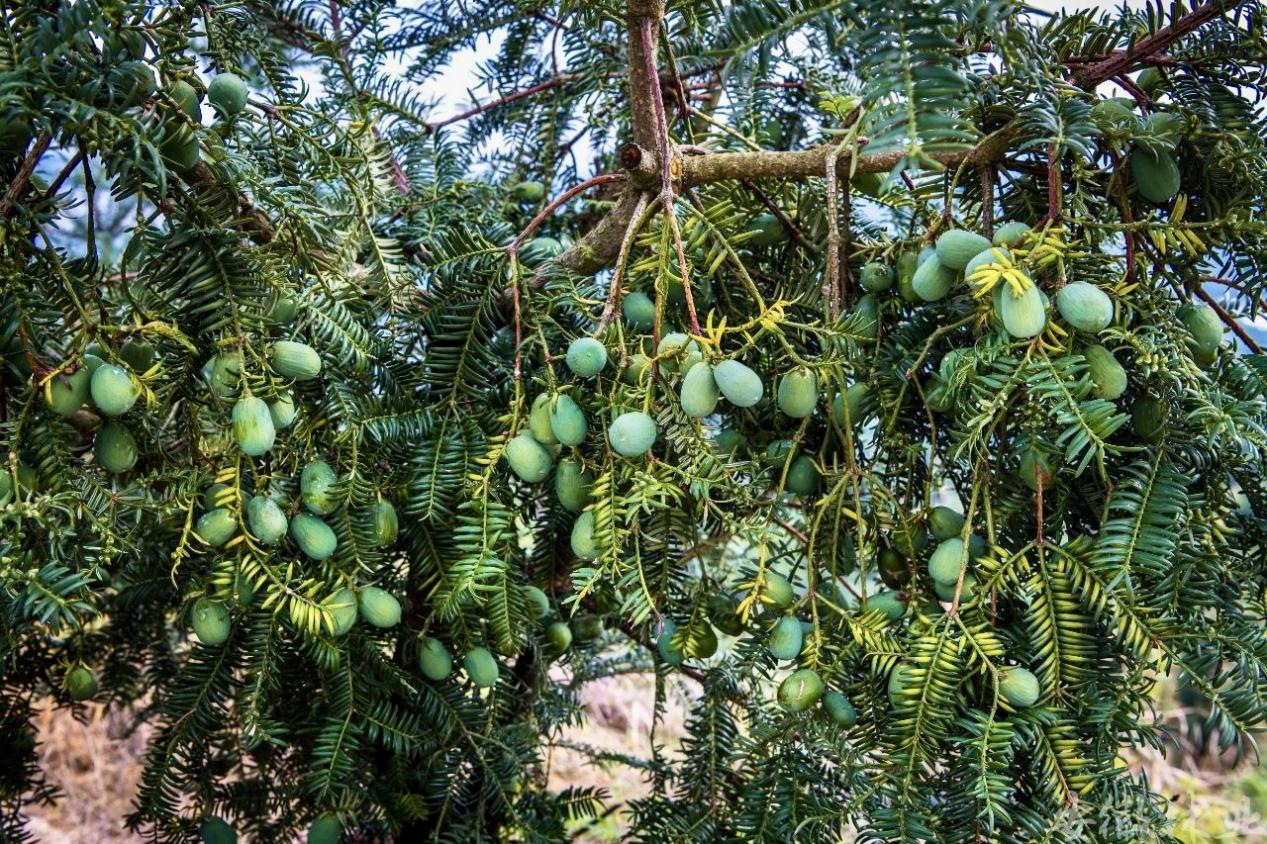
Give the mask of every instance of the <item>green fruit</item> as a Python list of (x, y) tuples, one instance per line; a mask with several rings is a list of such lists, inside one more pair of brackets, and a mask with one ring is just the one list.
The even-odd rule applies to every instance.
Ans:
[(266, 319), (270, 325), (287, 326), (293, 322), (298, 314), (300, 306), (299, 300), (286, 292), (279, 291), (274, 297), (268, 313)]
[(199, 832), (204, 844), (237, 844), (237, 833), (229, 824), (219, 817), (211, 817), (200, 826)]
[(575, 520), (570, 537), (570, 546), (574, 555), (583, 560), (593, 560), (599, 556), (600, 551), (594, 535), (595, 527), (595, 518), (593, 512), (584, 512)]
[(857, 426), (864, 416), (865, 405), (870, 393), (869, 388), (864, 382), (849, 386), (843, 394), (838, 393), (833, 401), (833, 417), (840, 427)]
[(1047, 458), (1034, 448), (1027, 448), (1020, 458), (1019, 471), (1022, 482), (1032, 490), (1036, 492), (1040, 485), (1045, 490), (1049, 487), (1053, 476), (1052, 470)]
[(873, 339), (878, 338), (879, 328), (878, 314), (879, 310), (879, 302), (873, 294), (867, 294), (859, 299), (851, 314), (853, 320), (858, 326), (859, 333), (866, 338)]
[(714, 595), (709, 600), (708, 604), (710, 621), (717, 629), (730, 636), (740, 636), (744, 631), (744, 625), (737, 611), (738, 603), (725, 595)]
[(999, 314), (1005, 329), (1014, 337), (1020, 339), (1028, 339), (1041, 334), (1046, 325), (1046, 312), (1041, 291), (1031, 282), (1020, 296), (1016, 296), (1009, 286), (1001, 292)]
[(167, 90), (168, 97), (194, 122), (199, 122), (201, 117), (200, 104), (200, 96), (196, 89), (189, 83), (183, 80), (177, 80), (170, 85)]
[(118, 423), (111, 422), (105, 425), (97, 432), (94, 442), (94, 454), (97, 464), (108, 472), (116, 474), (131, 470), (137, 462), (138, 454), (136, 441), (126, 427)]
[(912, 688), (915, 682), (914, 671), (913, 667), (899, 662), (892, 670), (887, 686), (888, 698), (892, 704), (896, 704), (906, 691)]
[(777, 391), (777, 405), (787, 416), (794, 418), (805, 418), (812, 414), (818, 402), (818, 382), (816, 374), (808, 368), (800, 367), (784, 375), (780, 380)]
[(897, 264), (897, 285), (901, 298), (908, 303), (915, 303), (921, 300), (913, 285), (914, 276), (920, 264), (918, 253), (911, 251), (906, 251), (899, 256)]
[(657, 651), (663, 661), (669, 665), (680, 666), (685, 660), (685, 653), (673, 644), (673, 639), (677, 631), (677, 626), (671, 619), (665, 618), (662, 623), (661, 632), (656, 640)]
[(649, 357), (641, 353), (634, 353), (628, 357), (625, 368), (620, 377), (625, 384), (636, 385), (649, 377), (651, 361)]
[(996, 246), (1005, 247), (1017, 247), (1023, 243), (1030, 230), (1027, 224), (1016, 221), (1011, 221), (1003, 224), (996, 229), (992, 241)]
[(796, 713), (804, 711), (818, 702), (824, 691), (824, 684), (820, 676), (813, 669), (803, 668), (794, 671), (783, 680), (778, 687), (777, 698), (780, 706), (789, 713)]
[(206, 381), (214, 396), (225, 401), (237, 394), (239, 387), (239, 357), (237, 353), (231, 352), (224, 352), (213, 356), (206, 361), (201, 370), (203, 378)]
[(463, 661), (463, 666), (468, 676), (475, 685), (481, 688), (489, 688), (495, 685), (498, 679), (500, 670), (497, 661), (487, 649), (482, 647), (476, 647), (468, 651)]
[(520, 252), (520, 257), (524, 264), (531, 268), (535, 268), (551, 260), (561, 254), (566, 249), (560, 241), (552, 237), (543, 236), (534, 238), (524, 245)]
[(613, 421), (608, 431), (608, 440), (613, 449), (622, 456), (631, 457), (642, 455), (654, 444), (657, 436), (657, 429), (654, 421), (647, 414), (635, 411), (622, 414)]
[(322, 367), (320, 356), (312, 347), (300, 342), (288, 341), (278, 341), (271, 347), (270, 358), (272, 368), (281, 376), (299, 381), (312, 380), (318, 376)]
[(883, 292), (891, 289), (895, 279), (893, 268), (886, 264), (879, 262), (869, 262), (860, 269), (860, 285), (869, 292)]
[(213, 646), (221, 644), (228, 639), (231, 627), (229, 611), (223, 603), (204, 597), (198, 598), (193, 607), (191, 617), (193, 630), (199, 641), (206, 645)]
[(821, 703), (822, 707), (834, 723), (846, 727), (852, 727), (857, 723), (858, 717), (856, 709), (846, 696), (836, 690), (831, 690), (824, 693)]
[(386, 547), (395, 543), (399, 532), (399, 521), (396, 509), (391, 501), (380, 498), (370, 505), (370, 517), (373, 528), (375, 542), (380, 547)]
[(763, 392), (763, 385), (758, 375), (746, 365), (734, 360), (725, 360), (713, 368), (713, 375), (719, 390), (725, 398), (737, 407), (745, 408), (753, 406), (761, 399)]
[(380, 628), (391, 628), (398, 624), (401, 618), (401, 605), (397, 598), (390, 593), (378, 587), (370, 586), (362, 590), (359, 595), (359, 610), (361, 618), (371, 625)]
[(928, 563), (928, 572), (931, 578), (938, 583), (957, 583), (965, 550), (963, 541), (957, 537), (944, 540), (940, 543), (931, 556)]
[(964, 270), (965, 279), (970, 283), (975, 283), (974, 276), (977, 272), (994, 264), (1006, 264), (1010, 262), (1010, 251), (1004, 248), (993, 246), (973, 257), (966, 266)]
[(69, 696), (76, 701), (83, 701), (94, 697), (99, 688), (97, 679), (93, 671), (82, 665), (76, 665), (69, 670), (65, 678), (65, 687)]
[(560, 504), (569, 511), (576, 512), (583, 510), (590, 500), (593, 482), (592, 472), (582, 470), (580, 463), (571, 459), (562, 459), (555, 470), (555, 492)]
[(1097, 333), (1105, 328), (1111, 323), (1113, 316), (1113, 301), (1101, 288), (1085, 282), (1072, 282), (1061, 289), (1056, 296), (1056, 305), (1061, 315), (1070, 326), (1082, 331)]
[(629, 327), (638, 331), (649, 331), (654, 327), (655, 311), (655, 305), (653, 301), (645, 292), (635, 291), (624, 296), (621, 305), (622, 316)]
[(245, 396), (234, 405), (231, 416), (235, 438), (243, 453), (250, 456), (259, 456), (265, 454), (273, 445), (275, 438), (275, 430), (267, 403), (255, 396)]
[(1144, 121), (1144, 133), (1153, 135), (1160, 144), (1170, 151), (1176, 150), (1181, 140), (1185, 129), (1184, 120), (1177, 114), (1161, 111), (1155, 111), (1147, 116)]
[(697, 630), (690, 644), (692, 649), (691, 656), (697, 659), (708, 659), (716, 654), (718, 643), (716, 633), (709, 624), (704, 623)]
[(867, 607), (868, 612), (879, 611), (891, 620), (896, 620), (904, 614), (906, 605), (897, 592), (883, 590), (868, 596)]
[(738, 449), (747, 445), (747, 440), (743, 433), (734, 429), (727, 428), (718, 430), (713, 439), (713, 444), (716, 451), (723, 455), (733, 455)]
[(213, 77), (207, 88), (207, 98), (211, 105), (226, 118), (232, 118), (239, 114), (245, 107), (247, 99), (247, 88), (243, 80), (235, 74), (229, 73), (221, 73)]
[(763, 248), (773, 246), (786, 241), (789, 235), (787, 231), (777, 217), (770, 213), (763, 213), (753, 218), (746, 231), (750, 234), (747, 242), (753, 246)]
[(101, 412), (109, 416), (117, 416), (126, 413), (135, 403), (141, 392), (139, 385), (128, 371), (120, 366), (107, 364), (99, 367), (92, 375), (90, 382), (90, 391), (93, 402)]
[[(90, 375), (96, 371), (104, 362), (99, 356), (90, 352), (86, 352), (83, 357), (84, 364)], [(89, 349), (96, 349), (100, 352), (100, 348), (96, 343), (90, 344)]]
[(157, 356), (153, 346), (146, 342), (131, 339), (124, 343), (120, 350), (120, 357), (134, 372), (143, 373), (148, 371), (155, 363)]
[(604, 630), (604, 623), (602, 618), (596, 615), (589, 614), (576, 617), (571, 623), (572, 628), (576, 638), (584, 642), (592, 641), (601, 636)]
[(1093, 394), (1100, 399), (1115, 400), (1125, 392), (1127, 385), (1127, 373), (1111, 351), (1100, 345), (1093, 345), (1085, 348), (1082, 353), (1088, 362), (1088, 374), (1093, 384)]
[(1181, 174), (1174, 157), (1168, 152), (1153, 153), (1141, 148), (1136, 148), (1130, 155), (1131, 172), (1136, 189), (1143, 198), (1155, 204), (1164, 204), (1174, 198), (1179, 192), (1181, 185)]
[(766, 571), (759, 596), (760, 603), (776, 611), (782, 611), (788, 609), (795, 602), (795, 593), (789, 580), (779, 573), (772, 571)]
[(338, 477), (326, 461), (320, 459), (311, 462), (305, 466), (301, 473), (300, 482), (301, 497), (307, 509), (317, 515), (326, 515), (333, 512), (338, 507), (337, 492)]
[(1121, 140), (1132, 137), (1139, 131), (1140, 122), (1135, 110), (1134, 100), (1120, 98), (1099, 99), (1091, 108), (1091, 119), (1105, 136)]
[(1212, 362), (1224, 338), (1224, 326), (1216, 311), (1205, 303), (1189, 303), (1180, 308), (1179, 317), (1195, 341), (1196, 358), (1206, 366), (1206, 361)]
[(62, 416), (70, 416), (78, 410), (88, 398), (91, 374), (86, 367), (81, 365), (71, 374), (60, 373), (52, 377), (45, 391), (45, 397), (48, 407), (55, 413)]
[(283, 430), (289, 428), (293, 423), (297, 415), (296, 407), (291, 394), (287, 391), (282, 391), (268, 405), (269, 414), (275, 430)]
[(538, 181), (526, 180), (518, 183), (511, 190), (511, 195), (514, 200), (521, 203), (534, 203), (539, 201), (544, 198), (545, 189), (543, 184)]
[(607, 364), (608, 356), (606, 348), (597, 340), (591, 337), (581, 337), (576, 339), (570, 344), (566, 354), (566, 361), (569, 368), (576, 376), (587, 377), (598, 375)]
[(956, 275), (955, 271), (944, 265), (937, 256), (933, 255), (919, 265), (912, 278), (911, 287), (915, 294), (922, 300), (926, 302), (933, 302), (938, 301), (946, 297), (956, 281)]
[(528, 418), (528, 431), (537, 442), (542, 445), (554, 445), (558, 443), (550, 423), (551, 407), (551, 396), (547, 393), (542, 393), (534, 399)]
[(1154, 66), (1150, 66), (1141, 71), (1135, 80), (1138, 87), (1151, 97), (1155, 97), (1159, 93), (1161, 86), (1165, 80), (1158, 68)]
[[(975, 575), (971, 572), (965, 572), (961, 594), (961, 602), (968, 602), (974, 595), (978, 581)], [(934, 582), (934, 590), (940, 599), (948, 602), (953, 600), (958, 581), (944, 584), (939, 582)]]
[(279, 505), (269, 497), (262, 495), (254, 495), (245, 507), (248, 527), (252, 535), (265, 545), (274, 545), (286, 535), (288, 528), (288, 520)]
[(789, 468), (785, 481), (785, 487), (789, 492), (801, 496), (808, 496), (817, 492), (819, 485), (819, 473), (811, 457), (807, 455), (801, 455), (794, 460)]
[(332, 634), (337, 637), (341, 637), (351, 630), (355, 623), (358, 616), (358, 600), (356, 592), (352, 589), (345, 587), (335, 592), (323, 602), (323, 606), (330, 612), (330, 629)]
[(1040, 697), (1041, 689), (1037, 677), (1031, 672), (1024, 668), (1015, 667), (1006, 669), (1002, 672), (1003, 676), (999, 686), (999, 691), (1009, 704), (1017, 708), (1027, 708), (1034, 705)]
[(788, 661), (796, 659), (803, 647), (803, 631), (800, 621), (792, 616), (783, 616), (777, 621), (768, 638), (766, 644), (767, 650), (776, 659)]
[(679, 332), (671, 332), (662, 336), (657, 346), (656, 355), (661, 370), (668, 373), (676, 373), (680, 367), (692, 353), (698, 353), (698, 344), (687, 335)]
[(946, 267), (953, 270), (963, 270), (971, 259), (992, 245), (991, 241), (978, 234), (959, 229), (947, 231), (940, 235), (936, 242), (936, 252), (940, 262)]
[(162, 158), (178, 172), (184, 173), (194, 169), (200, 161), (201, 150), (198, 135), (188, 125), (166, 127), (159, 147)]
[(152, 70), (141, 60), (128, 60), (119, 63), (112, 74), (118, 85), (119, 92), (126, 105), (133, 106), (141, 105), (148, 97), (152, 95), (156, 87), (156, 81)]
[(881, 194), (885, 181), (885, 175), (878, 172), (856, 172), (850, 182), (850, 187), (870, 197), (876, 198)]
[(551, 607), (549, 599), (544, 591), (534, 585), (525, 585), (522, 591), (529, 611), (535, 619), (539, 619), (549, 614)]
[(900, 581), (907, 574), (907, 561), (896, 549), (889, 547), (883, 547), (877, 556), (877, 565), (882, 577), (888, 582)]
[(1161, 400), (1151, 396), (1142, 396), (1136, 400), (1132, 408), (1132, 421), (1135, 434), (1142, 440), (1149, 443), (1154, 443), (1161, 440), (1167, 425), (1169, 413), (1168, 405)]
[(339, 844), (342, 837), (342, 828), (337, 818), (331, 815), (325, 815), (314, 820), (310, 826), (307, 835), (307, 844)]
[(449, 677), (452, 671), (453, 663), (452, 658), (446, 646), (438, 638), (428, 637), (423, 639), (420, 645), (418, 655), (419, 668), (424, 676), (434, 682), (439, 682)]
[(550, 453), (528, 433), (524, 432), (517, 435), (508, 442), (504, 450), (504, 456), (513, 473), (522, 480), (531, 483), (541, 482), (549, 473), (552, 465), (552, 459)]
[(545, 632), (547, 640), (554, 651), (561, 653), (569, 648), (573, 639), (573, 634), (571, 629), (568, 624), (557, 621), (548, 625)]
[(195, 524), (195, 532), (210, 547), (222, 547), (236, 534), (238, 526), (237, 521), (229, 509), (222, 507), (205, 512)]
[(330, 557), (337, 548), (337, 538), (333, 530), (319, 517), (301, 511), (292, 517), (289, 524), (290, 535), (303, 553), (314, 560), (321, 561)]
[(222, 507), (227, 507), (231, 505), (234, 496), (226, 492), (232, 488), (223, 483), (214, 483), (205, 491), (202, 500), (202, 505), (205, 510), (213, 510)]
[(948, 507), (938, 506), (931, 511), (928, 520), (929, 526), (934, 536), (939, 540), (947, 540), (957, 536), (961, 533), (965, 520), (963, 514)]
[(763, 458), (766, 465), (780, 472), (795, 450), (795, 446), (791, 439), (777, 439), (768, 444)]
[(557, 396), (552, 404), (549, 417), (551, 430), (558, 442), (565, 446), (572, 447), (580, 444), (585, 438), (587, 431), (585, 416), (579, 405), (567, 394)]
[(715, 379), (713, 370), (707, 366), (693, 366), (682, 379), (680, 390), (680, 399), (682, 411), (688, 416), (698, 418), (707, 416), (714, 412), (720, 396), (718, 384)]

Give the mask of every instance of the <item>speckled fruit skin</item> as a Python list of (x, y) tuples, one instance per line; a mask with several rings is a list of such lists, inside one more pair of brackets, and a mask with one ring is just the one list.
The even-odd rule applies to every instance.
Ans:
[(1064, 319), (1072, 328), (1091, 333), (1097, 333), (1105, 328), (1113, 321), (1113, 301), (1101, 288), (1084, 282), (1073, 282), (1061, 289), (1055, 296), (1057, 308)]
[(817, 703), (824, 690), (824, 685), (820, 676), (813, 669), (804, 668), (794, 671), (780, 683), (777, 693), (778, 702), (783, 709), (790, 713), (802, 712)]
[(764, 392), (762, 383), (757, 373), (739, 361), (727, 360), (719, 363), (713, 369), (713, 375), (720, 392), (729, 402), (737, 407), (746, 408), (755, 405), (761, 398)]
[(549, 474), (553, 461), (548, 451), (527, 432), (523, 432), (511, 439), (504, 448), (504, 456), (513, 473), (522, 480), (532, 483), (540, 482)]
[(566, 361), (569, 368), (575, 375), (582, 377), (589, 377), (599, 374), (606, 365), (608, 359), (607, 350), (598, 340), (588, 337), (582, 337), (575, 340), (570, 344), (566, 354)]

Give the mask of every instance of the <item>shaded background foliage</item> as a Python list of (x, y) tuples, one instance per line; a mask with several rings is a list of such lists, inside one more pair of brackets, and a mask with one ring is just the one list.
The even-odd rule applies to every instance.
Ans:
[[(570, 823), (604, 810), (600, 790), (543, 790), (542, 747), (581, 716), (576, 691), (586, 680), (632, 670), (683, 671), (700, 682), (680, 765), (656, 748), (629, 763), (655, 786), (631, 807), (635, 840), (836, 840), (847, 823), (874, 839), (1165, 840), (1165, 806), (1116, 764), (1120, 746), (1164, 741), (1148, 700), (1157, 673), (1177, 669), (1222, 747), (1246, 748), (1263, 717), (1264, 360), (1248, 335), (1200, 367), (1177, 308), (1210, 285), (1230, 317), (1257, 314), (1265, 292), (1262, 10), (1257, 3), (1042, 17), (1009, 3), (676, 3), (649, 3), (245, 4), (5, 3), (0, 52), (3, 403), (11, 502), (0, 512), (0, 743), (4, 834), (21, 840), (23, 802), (45, 797), (29, 724), (32, 701), (50, 694), (67, 706), (66, 669), (91, 665), (112, 704), (137, 704), (157, 726), (130, 825), (157, 840), (182, 840), (213, 815), (268, 841), (331, 812), (358, 837), (566, 840)], [(967, 294), (929, 305), (886, 294), (873, 312), (859, 305), (860, 266), (913, 252), (950, 224), (985, 230), (1007, 218), (1044, 230), (1050, 257), (1030, 269), (1053, 294), (1067, 279), (1093, 282), (1113, 295), (1118, 316), (1101, 336), (1130, 370), (1130, 391), (1115, 403), (1093, 397), (1082, 337), (1055, 325), (1036, 343), (1016, 342)], [(655, 333), (695, 328), (708, 356), (744, 359), (773, 393), (778, 376), (804, 364), (821, 383), (820, 413), (798, 422), (767, 401), (698, 422), (682, 414), (675, 377), (639, 381), (620, 374), (651, 333), (601, 316), (614, 279), (656, 301)], [(576, 515), (506, 470), (501, 451), (541, 391), (565, 391), (584, 406), (598, 556), (578, 562), (568, 541)], [(230, 510), (266, 490), (297, 510), (300, 469), (320, 457), (337, 469), (336, 553), (321, 563), (243, 535), (217, 550), (191, 532), (209, 484), (225, 483)], [(132, 369), (145, 390), (126, 420), (141, 453), (134, 470), (110, 476), (91, 458), (97, 415), (49, 413), (41, 385), (91, 352)], [(769, 571), (791, 578), (809, 631), (799, 659), (854, 702), (858, 726), (781, 711), (770, 690), (785, 671), (763, 646), (771, 615), (753, 601)], [(299, 419), (263, 459), (242, 455), (202, 365), (224, 351), (240, 355), (240, 387), (269, 400), (292, 389)], [(941, 602), (925, 572), (928, 510), (943, 501), (962, 507), (989, 550), (973, 563), (976, 593)], [(432, 114), (425, 82), (455, 53), (496, 32), (501, 46), (481, 70), (504, 98), (451, 122)], [(669, 198), (675, 217), (632, 214), (637, 195), (656, 208), (661, 149), (636, 35), (645, 27), (659, 47), (652, 59), (683, 178)], [(403, 623), (331, 635), (328, 596), (347, 585), (384, 587), (403, 601)], [(497, 687), (481, 694), (462, 675), (427, 681), (416, 663), (421, 636), (438, 636), (456, 656), (486, 645), (503, 664)], [(242, 115), (181, 119), (169, 85), (238, 73), (253, 92)], [(1159, 208), (1131, 193), (1126, 158), (1132, 148), (1176, 148), (1184, 196)], [(1140, 110), (1175, 114), (1179, 140), (1142, 123), (1122, 133), (1093, 117), (1096, 85), (1116, 78)], [(541, 240), (508, 250), (548, 201), (593, 172), (620, 172), (629, 139), (654, 166), (596, 186), (539, 224), (564, 252)], [(624, 460), (606, 448), (606, 424), (625, 410), (647, 410), (660, 426), (654, 460)], [(322, 357), (321, 379), (291, 384), (267, 362), (276, 339), (307, 341)], [(597, 381), (573, 377), (561, 361), (570, 340), (597, 331), (614, 360)], [(189, 610), (204, 595), (232, 606), (232, 635), (220, 646), (191, 640)], [(557, 664), (522, 586), (542, 587), (576, 639)], [(791, 461), (766, 466), (766, 446), (788, 438), (814, 460), (815, 492), (785, 495)], [(1000, 669), (1033, 669), (1043, 692), (1035, 708), (1009, 707), (997, 694)], [(1160, 397), (1170, 412), (1160, 438), (1142, 438), (1127, 417), (1143, 397)], [(402, 514), (398, 542), (378, 548), (367, 513), (381, 496)], [(766, 156), (759, 163), (725, 153), (809, 149), (829, 143), (842, 168)], [(164, 157), (178, 131), (197, 132), (201, 163), (182, 171)], [(870, 389), (852, 426), (829, 411), (832, 395), (860, 382)], [(673, 669), (651, 647), (667, 617), (689, 662)], [(1055, 469), (1041, 496), (1018, 476), (1027, 451)], [(697, 658), (739, 607), (744, 618), (717, 658)], [(776, 208), (779, 237), (765, 245), (749, 222)], [(543, 198), (516, 202), (508, 189), (524, 179), (543, 182)], [(877, 560), (887, 548), (904, 560), (884, 591)], [(901, 598), (895, 619), (866, 602), (878, 595)], [(1164, 78), (1150, 93), (1136, 71), (1155, 64)], [(779, 165), (781, 178), (744, 183), (758, 167)], [(904, 691), (885, 693), (897, 665), (909, 671)], [(737, 450), (717, 446), (722, 428), (743, 437)], [(287, 323), (274, 308), (293, 299), (299, 316)]]

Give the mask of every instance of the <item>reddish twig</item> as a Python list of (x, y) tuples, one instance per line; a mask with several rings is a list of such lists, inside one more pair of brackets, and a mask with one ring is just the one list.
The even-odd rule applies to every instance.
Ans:
[(1245, 330), (1236, 319), (1229, 314), (1211, 295), (1200, 286), (1196, 286), (1192, 291), (1216, 312), (1221, 321), (1231, 329), (1254, 354), (1262, 354), (1262, 349)]
[(578, 194), (599, 185), (624, 181), (627, 177), (622, 173), (610, 173), (595, 176), (570, 188), (550, 202), (542, 211), (537, 214), (511, 245), (506, 250), (517, 253), (521, 246), (544, 221), (556, 210)]
[(12, 213), (14, 205), (24, 192), (29, 181), (39, 161), (50, 145), (52, 136), (48, 130), (43, 130), (37, 137), (32, 147), (28, 152), (13, 180), (0, 203), (0, 219), (5, 219)]
[(750, 193), (757, 197), (791, 234), (800, 246), (805, 249), (812, 248), (795, 222), (790, 219), (779, 205), (753, 181), (745, 178), (739, 181)]
[(532, 86), (483, 104), (475, 106), (465, 111), (442, 120), (426, 123), (424, 127), (427, 132), (434, 133), (440, 129), (448, 126), (553, 88), (561, 86), (576, 80), (579, 76), (569, 73), (564, 73)]

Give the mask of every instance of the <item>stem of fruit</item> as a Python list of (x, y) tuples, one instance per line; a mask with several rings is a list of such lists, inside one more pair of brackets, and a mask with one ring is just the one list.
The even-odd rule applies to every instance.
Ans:
[(1201, 286), (1197, 286), (1192, 290), (1195, 294), (1214, 310), (1222, 322), (1231, 329), (1242, 342), (1255, 354), (1262, 354), (1263, 350), (1245, 330), (1237, 320), (1233, 317)]
[(616, 268), (600, 320), (595, 332), (596, 336), (602, 334), (614, 316), (617, 303), (620, 297), (625, 269), (632, 243), (647, 218), (647, 209), (649, 205), (649, 195), (643, 192), (639, 197), (637, 206), (629, 222), (617, 261)]
[(673, 167), (676, 158), (669, 135), (666, 109), (660, 84), (658, 66), (656, 60), (656, 29), (658, 21), (645, 16), (639, 22), (639, 38), (646, 77), (655, 118), (656, 144), (661, 171), (659, 200), (672, 236), (683, 287), (686, 308), (692, 334), (699, 335), (701, 331), (694, 302), (688, 264), (686, 258), (679, 225), (676, 219), (676, 196), (674, 188)]

